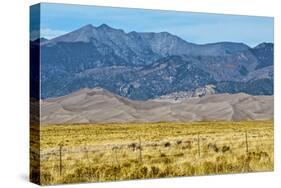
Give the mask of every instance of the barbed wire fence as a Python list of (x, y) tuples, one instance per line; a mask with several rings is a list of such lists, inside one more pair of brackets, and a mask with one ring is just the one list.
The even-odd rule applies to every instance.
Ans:
[[(273, 146), (273, 138), (267, 138), (265, 139), (258, 135), (252, 135), (252, 139), (250, 139), (248, 130), (243, 131), (239, 131), (239, 135), (237, 137), (233, 136), (229, 140), (217, 138), (218, 133), (214, 133), (217, 136), (209, 138), (212, 133), (203, 134), (199, 132), (190, 134), (179, 134), (177, 139), (171, 140), (167, 140), (164, 142), (154, 142), (143, 144), (140, 135), (136, 139), (129, 143), (123, 144), (90, 145), (74, 148), (67, 147), (61, 142), (58, 147), (46, 151), (41, 153), (37, 150), (32, 151), (32, 156), (37, 159), (40, 158), (40, 161), (55, 162), (58, 167), (59, 175), (62, 176), (64, 171), (64, 162), (77, 160), (90, 162), (90, 153), (103, 152), (109, 151), (111, 154), (110, 160), (96, 163), (99, 165), (104, 164), (113, 165), (113, 160), (118, 167), (123, 161), (134, 160), (141, 164), (153, 159), (176, 157), (194, 157), (194, 153), (184, 153), (168, 154), (168, 151), (159, 151), (161, 155), (155, 156), (151, 156), (148, 158), (144, 158), (143, 153), (144, 149), (161, 147), (166, 148), (170, 148), (172, 142), (177, 145), (186, 144), (186, 147), (191, 147), (191, 143), (195, 145), (197, 155), (200, 159), (205, 154), (212, 152), (219, 152), (224, 153), (228, 151), (239, 152), (244, 149), (246, 155), (248, 155), (250, 151), (256, 149), (256, 145), (252, 145), (253, 141), (255, 143), (259, 142), (263, 146)], [(130, 157), (123, 157), (117, 154), (123, 149), (129, 149), (133, 151), (135, 156), (134, 158)], [(67, 164), (67, 168), (74, 167), (77, 164)], [(75, 157), (76, 154), (84, 154), (83, 157)], [(47, 169), (51, 169), (55, 168), (51, 166), (43, 168)], [(72, 155), (71, 158), (66, 156)], [(234, 144), (240, 146), (234, 146)]]

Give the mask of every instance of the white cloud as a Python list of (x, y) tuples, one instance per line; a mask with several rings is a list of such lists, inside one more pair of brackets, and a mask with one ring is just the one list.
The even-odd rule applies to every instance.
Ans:
[(67, 31), (53, 29), (47, 28), (41, 28), (40, 32), (41, 31), (40, 35), (41, 33), (41, 37), (43, 37), (47, 39), (51, 39), (67, 33)]
[(30, 32), (30, 40), (34, 40), (39, 38), (40, 34), (38, 30), (34, 30)]

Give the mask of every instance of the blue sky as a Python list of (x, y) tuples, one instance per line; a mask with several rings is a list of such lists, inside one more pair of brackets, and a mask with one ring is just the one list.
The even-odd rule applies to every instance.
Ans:
[[(170, 11), (149, 10), (139, 9), (116, 8), (93, 6), (72, 5), (60, 4), (53, 4), (43, 3), (41, 6), (41, 36), (49, 39), (66, 33), (88, 24), (98, 26), (104, 23), (114, 28), (122, 29), (126, 32), (134, 31), (141, 32), (157, 32), (166, 31), (178, 36), (189, 42), (201, 44), (208, 43), (225, 41), (242, 42), (252, 46), (254, 46), (262, 42), (273, 42), (273, 18), (269, 17), (245, 16), (240, 16), (216, 14), (197, 13)], [(31, 14), (31, 20), (34, 18)]]

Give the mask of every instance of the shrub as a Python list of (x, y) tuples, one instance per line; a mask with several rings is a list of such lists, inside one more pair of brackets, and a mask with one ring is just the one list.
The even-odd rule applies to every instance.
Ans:
[(208, 149), (212, 150), (216, 152), (219, 152), (219, 149), (216, 144), (209, 143), (208, 145)]
[(230, 150), (230, 147), (228, 146), (223, 146), (222, 149), (223, 154), (224, 153)]
[(164, 145), (164, 147), (170, 147), (171, 145), (171, 143), (170, 142), (166, 142)]
[(179, 140), (176, 142), (178, 145), (182, 144), (182, 140)]

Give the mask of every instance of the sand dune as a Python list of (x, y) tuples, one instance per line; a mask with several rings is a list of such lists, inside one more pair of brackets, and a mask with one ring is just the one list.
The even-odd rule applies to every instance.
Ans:
[(96, 123), (119, 122), (148, 122), (171, 121), (191, 121), (214, 120), (264, 120), (273, 119), (273, 96), (252, 96), (244, 93), (232, 94), (219, 94), (211, 95), (199, 98), (193, 98), (184, 100), (180, 103), (174, 103), (163, 100), (133, 101), (113, 94), (101, 88), (96, 88), (94, 89), (83, 89), (66, 96), (56, 98), (48, 99), (41, 101), (41, 121), (42, 125), (47, 124), (80, 123)]

